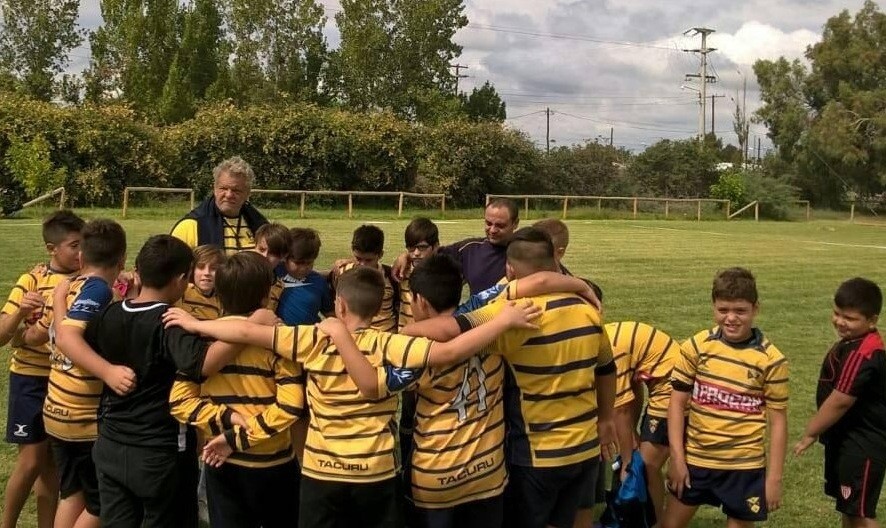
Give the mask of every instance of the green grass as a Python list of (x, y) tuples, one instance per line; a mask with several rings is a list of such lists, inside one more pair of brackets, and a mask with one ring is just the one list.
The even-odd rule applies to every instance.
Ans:
[[(880, 227), (828, 220), (790, 223), (647, 221), (596, 221), (570, 220), (571, 242), (564, 262), (573, 272), (596, 279), (605, 291), (606, 320), (639, 320), (653, 324), (682, 339), (712, 324), (709, 290), (716, 269), (738, 265), (749, 267), (757, 276), (761, 299), (759, 325), (791, 361), (790, 439), (793, 444), (814, 409), (814, 389), (821, 358), (834, 337), (830, 324), (831, 296), (841, 280), (860, 274), (880, 283), (886, 282), (884, 230)], [(822, 450), (817, 445), (808, 455), (797, 459), (789, 456), (785, 472), (784, 506), (764, 527), (830, 527), (840, 523), (831, 502), (822, 495)], [(0, 222), (0, 289), (7, 292), (19, 274), (44, 257), (38, 222), (34, 217)], [(362, 222), (356, 220), (310, 218), (298, 221), (291, 212), (269, 210), (270, 217), (290, 225), (308, 225), (319, 230), (324, 241), (317, 267), (326, 269), (335, 258), (348, 255), (351, 231)], [(122, 222), (129, 236), (130, 262), (148, 235), (169, 231), (178, 214), (157, 211)], [(479, 211), (474, 211), (471, 219), (451, 220), (467, 214), (454, 214), (440, 224), (441, 240), (450, 241), (483, 234)], [(402, 233), (406, 223), (387, 214), (380, 225), (388, 235), (388, 260), (403, 247)], [(5, 444), (0, 450), (0, 481), (6, 482), (16, 451)], [(720, 513), (710, 508), (701, 510), (693, 526), (722, 526)], [(83, 210), (84, 216), (119, 216), (115, 210)], [(31, 502), (20, 526), (32, 526), (36, 523)], [(0, 412), (5, 417), (6, 398), (1, 399)], [(0, 359), (8, 361), (8, 350), (2, 349)], [(7, 379), (3, 376), (0, 383), (5, 396)]]

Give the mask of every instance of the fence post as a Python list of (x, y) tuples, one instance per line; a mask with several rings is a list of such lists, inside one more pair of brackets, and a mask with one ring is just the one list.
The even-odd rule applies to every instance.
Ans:
[(669, 200), (666, 199), (665, 202), (665, 218), (668, 219), (669, 217)]
[(701, 221), (702, 205), (702, 201), (699, 199), (697, 202), (697, 221)]
[(125, 219), (126, 217), (128, 204), (128, 200), (129, 188), (125, 186), (124, 191), (123, 203), (122, 218)]
[(731, 207), (731, 201), (727, 201), (726, 204), (726, 220), (728, 220), (730, 219)]
[(491, 200), (491, 196), (488, 194), (486, 194), (485, 202), (485, 206), (488, 206)]
[(191, 210), (193, 210), (195, 206), (195, 191), (192, 189), (189, 196), (190, 198), (190, 206)]
[(755, 201), (754, 211), (755, 221), (759, 222), (759, 201)]
[(402, 217), (403, 204), (404, 200), (404, 196), (403, 192), (399, 192), (398, 213), (398, 218)]
[(524, 218), (527, 219), (529, 218), (529, 198), (525, 196), (524, 203)]
[(64, 209), (64, 205), (66, 200), (66, 192), (65, 188), (61, 188), (60, 198), (59, 205), (59, 209)]
[(599, 213), (602, 209), (602, 199), (598, 199), (597, 208)]
[(563, 205), (562, 218), (564, 221), (567, 217), (568, 199), (568, 197), (564, 197)]
[(306, 193), (302, 192), (300, 198), (300, 208), (299, 210), (300, 218), (304, 218), (305, 216)]
[(446, 198), (444, 193), (441, 198), (441, 218), (445, 217), (445, 212)]
[(807, 200), (806, 207), (806, 220), (809, 221), (810, 221), (811, 217), (811, 203), (808, 201)]
[(352, 214), (353, 207), (353, 203), (352, 196), (353, 196), (350, 192), (348, 195), (348, 217), (349, 219), (353, 217), (353, 212)]
[(634, 196), (633, 203), (633, 218), (635, 219), (637, 218), (638, 210), (638, 199)]
[(851, 203), (850, 214), (850, 222), (854, 222), (855, 206), (855, 202), (853, 202)]

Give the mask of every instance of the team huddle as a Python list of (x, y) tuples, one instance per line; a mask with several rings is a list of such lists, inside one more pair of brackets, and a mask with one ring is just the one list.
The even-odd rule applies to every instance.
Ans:
[[(568, 247), (568, 228), (550, 219), (519, 230), (516, 205), (505, 199), (491, 201), (485, 210), (486, 237), (441, 246), (437, 226), (428, 218), (415, 218), (404, 231), (405, 252), (384, 266), (384, 232), (368, 224), (353, 231), (351, 253), (325, 272), (313, 269), (322, 244), (316, 230), (270, 223), (247, 202), (252, 171), (235, 157), (216, 168), (214, 194), (165, 234), (150, 237), (137, 253), (134, 272), (125, 272), (127, 234), (115, 221), (99, 219), (85, 222), (70, 211), (55, 212), (42, 223), (49, 262), (21, 275), (0, 315), (0, 342), (13, 346), (6, 438), (20, 450), (4, 496), (3, 526), (14, 526), (28, 495), (34, 490), (41, 528), (197, 526), (202, 503), (212, 527), (593, 527), (610, 462), (621, 459), (612, 480), (627, 479), (631, 466), (644, 466), (649, 498), (648, 515), (616, 518), (614, 526), (688, 527), (699, 505), (720, 506), (730, 527), (752, 526), (779, 507), (787, 442), (788, 370), (787, 360), (754, 323), (758, 305), (755, 277), (743, 267), (719, 271), (712, 282), (713, 325), (680, 343), (660, 329), (641, 322), (602, 322), (603, 293), (593, 282), (572, 276), (561, 262)], [(793, 451), (799, 455), (818, 440), (825, 445), (825, 493), (835, 498), (844, 526), (876, 526), (875, 513), (886, 467), (874, 453), (886, 450), (886, 353), (876, 325), (883, 299), (877, 284), (857, 277), (841, 284), (835, 293), (833, 323), (840, 338), (824, 358), (817, 394), (818, 408)]]

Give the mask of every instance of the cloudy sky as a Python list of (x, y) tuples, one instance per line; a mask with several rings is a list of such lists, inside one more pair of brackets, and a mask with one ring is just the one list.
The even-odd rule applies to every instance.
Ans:
[[(715, 129), (728, 142), (736, 143), (731, 117), (742, 86), (742, 75), (747, 75), (749, 114), (759, 106), (758, 89), (750, 66), (759, 58), (802, 57), (805, 48), (819, 39), (825, 21), (845, 8), (855, 13), (864, 0), (750, 0), (731, 2), (704, 0), (466, 0), (466, 14), (470, 23), (455, 36), (464, 51), (458, 62), (467, 66), (460, 86), (467, 91), (490, 80), (506, 101), (509, 126), (526, 131), (539, 145), (544, 146), (546, 127), (545, 108), (551, 108), (550, 129), (552, 145), (571, 144), (602, 137), (607, 141), (613, 127), (616, 144), (636, 151), (663, 138), (686, 138), (698, 131), (699, 106), (696, 82), (685, 80), (685, 73), (698, 73), (699, 56), (680, 50), (700, 47), (700, 37), (683, 36), (685, 31), (696, 26), (717, 30), (709, 38), (711, 71), (718, 81), (708, 87), (708, 94), (725, 96), (716, 99)], [(80, 25), (91, 30), (101, 23), (99, 0), (82, 0)], [(330, 19), (326, 35), (332, 47), (340, 40), (331, 18), (339, 8), (338, 0), (321, 0)], [(90, 51), (82, 48), (73, 52), (72, 69), (83, 69)], [(752, 124), (751, 137), (765, 137), (765, 127)], [(711, 109), (708, 103), (706, 126), (710, 130)]]

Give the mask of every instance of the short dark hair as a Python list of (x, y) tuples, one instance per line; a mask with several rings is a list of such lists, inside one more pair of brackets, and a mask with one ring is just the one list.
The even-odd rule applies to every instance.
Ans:
[(381, 308), (385, 287), (384, 277), (379, 270), (365, 267), (355, 267), (343, 273), (338, 279), (336, 290), (336, 294), (345, 300), (350, 311), (362, 318), (370, 318), (375, 316)]
[(569, 241), (569, 232), (568, 228), (564, 222), (558, 219), (552, 218), (548, 218), (537, 221), (531, 226), (547, 233), (551, 239), (555, 249), (568, 247)]
[(191, 269), (194, 261), (194, 254), (190, 247), (179, 239), (170, 235), (163, 234), (150, 237), (141, 248), (136, 258), (135, 267), (143, 286), (159, 289), (164, 288), (179, 276), (190, 276)]
[(289, 258), (296, 261), (309, 260), (314, 260), (318, 257), (321, 244), (321, 240), (319, 234), (316, 230), (309, 228), (301, 228), (297, 227), (290, 229), (290, 243)]
[(108, 268), (118, 266), (125, 256), (127, 247), (126, 234), (122, 227), (115, 221), (107, 219), (95, 219), (86, 223), (82, 230), (81, 255), (81, 263), (83, 267), (90, 265), (102, 268)]
[(279, 257), (284, 257), (289, 254), (290, 244), (290, 230), (284, 225), (276, 222), (265, 224), (258, 228), (255, 234), (255, 239), (257, 243), (259, 239), (264, 239), (267, 245), (269, 254)]
[(712, 287), (712, 301), (722, 300), (729, 301), (745, 300), (753, 304), (757, 304), (758, 300), (758, 294), (754, 275), (747, 269), (739, 267), (733, 267), (718, 272), (714, 279)]
[(876, 316), (880, 314), (882, 307), (882, 292), (878, 285), (872, 281), (861, 277), (857, 277), (845, 281), (839, 286), (834, 296), (834, 303), (838, 308), (856, 310), (868, 318)]
[(458, 306), (461, 296), (463, 281), (460, 265), (449, 256), (438, 253), (420, 262), (412, 272), (409, 278), (409, 285), (412, 292), (423, 297), (438, 313)]
[(552, 270), (556, 268), (553, 243), (547, 233), (534, 227), (526, 227), (516, 231), (507, 246), (507, 258), (509, 262), (521, 263), (536, 271), (547, 270)]
[(494, 198), (490, 200), (485, 209), (492, 208), (504, 208), (508, 210), (509, 216), (512, 223), (518, 221), (519, 217), (519, 210), (517, 204), (511, 199), (498, 197), (500, 198)]
[(417, 217), (410, 222), (407, 226), (404, 233), (405, 245), (407, 248), (412, 247), (424, 242), (432, 246), (439, 245), (439, 231), (437, 225), (432, 221), (425, 217)]
[(215, 288), (222, 307), (226, 313), (237, 315), (247, 314), (262, 308), (276, 279), (274, 272), (268, 261), (259, 254), (252, 252), (240, 252), (229, 257), (216, 271)]
[(378, 226), (366, 224), (359, 227), (353, 232), (352, 245), (352, 250), (365, 253), (369, 253), (382, 255), (384, 246), (384, 233)]
[(45, 244), (59, 244), (68, 236), (72, 233), (78, 233), (82, 231), (85, 224), (84, 220), (70, 210), (64, 209), (55, 212), (47, 216), (42, 223), (42, 236)]

